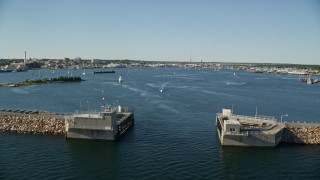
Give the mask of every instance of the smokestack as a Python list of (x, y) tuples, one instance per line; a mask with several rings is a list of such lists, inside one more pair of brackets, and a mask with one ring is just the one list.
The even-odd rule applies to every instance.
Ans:
[(25, 53), (24, 64), (26, 64), (26, 50)]

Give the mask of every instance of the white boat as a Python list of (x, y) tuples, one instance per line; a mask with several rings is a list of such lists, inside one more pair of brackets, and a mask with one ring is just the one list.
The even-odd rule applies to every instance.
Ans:
[(121, 74), (119, 77), (119, 83), (121, 84), (123, 81)]
[(308, 73), (304, 71), (294, 70), (296, 71), (290, 71), (286, 72), (289, 74), (300, 75), (307, 75)]
[(86, 73), (84, 68), (84, 70), (82, 74), (85, 75)]

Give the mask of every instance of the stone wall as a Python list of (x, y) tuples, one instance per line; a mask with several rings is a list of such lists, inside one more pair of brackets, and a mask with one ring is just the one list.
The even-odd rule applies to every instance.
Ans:
[(320, 144), (320, 127), (312, 126), (308, 127), (301, 125), (300, 126), (302, 127), (286, 127), (283, 133), (283, 135), (281, 141), (282, 143), (286, 143), (305, 144)]
[(36, 115), (13, 113), (6, 113), (8, 114), (1, 113), (0, 116), (0, 131), (8, 131), (20, 133), (42, 134), (64, 135), (65, 133), (65, 127), (64, 118), (61, 116), (49, 115)]

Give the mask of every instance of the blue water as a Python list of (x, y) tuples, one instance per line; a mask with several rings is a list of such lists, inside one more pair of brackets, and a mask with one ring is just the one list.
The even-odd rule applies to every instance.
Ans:
[[(234, 113), (246, 115), (255, 115), (258, 106), (258, 115), (274, 116), (279, 120), (281, 115), (288, 114), (284, 121), (295, 121), (320, 122), (320, 84), (310, 85), (298, 83), (298, 76), (267, 74), (256, 74), (243, 71), (233, 71), (229, 70), (215, 71), (207, 69), (155, 68), (129, 68), (127, 69), (116, 69), (116, 74), (93, 74), (93, 70), (87, 70), (84, 77), (81, 70), (72, 70), (72, 75), (83, 77), (86, 81), (78, 83), (63, 83), (38, 85), (12, 88), (0, 87), (0, 109), (41, 109), (66, 114), (71, 113), (78, 109), (87, 110), (99, 110), (104, 95), (107, 104), (127, 104), (135, 113), (135, 126), (131, 129), (117, 142), (70, 140), (66, 140), (61, 136), (50, 136), (19, 134), (4, 132), (0, 132), (0, 179), (136, 179), (242, 179), (246, 178), (265, 179), (295, 179), (299, 178), (320, 179), (320, 146), (282, 145), (275, 148), (255, 148), (221, 147), (218, 141), (215, 129), (215, 113), (220, 112), (222, 108), (234, 108)], [(68, 75), (67, 70), (40, 70), (17, 73), (0, 73), (0, 83), (13, 82), (42, 77), (53, 77), (61, 75)], [(125, 81), (120, 86), (117, 81), (120, 73)], [(161, 87), (165, 89), (164, 93), (158, 92)]]

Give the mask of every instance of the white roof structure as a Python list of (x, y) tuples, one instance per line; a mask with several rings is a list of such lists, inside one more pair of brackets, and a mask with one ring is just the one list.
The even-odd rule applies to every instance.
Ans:
[(224, 123), (227, 124), (240, 125), (240, 122), (236, 120), (224, 120)]

